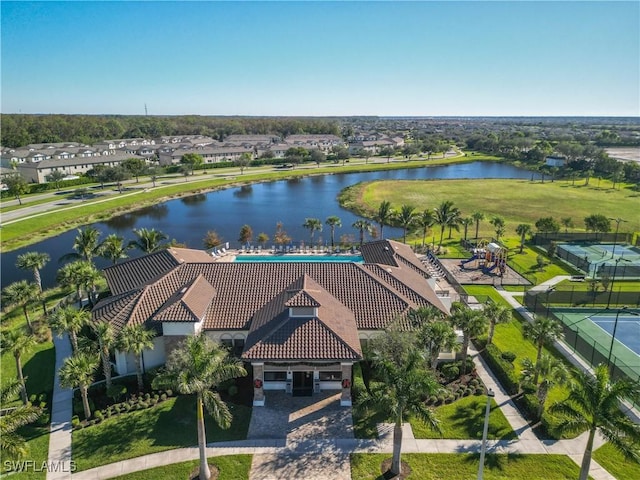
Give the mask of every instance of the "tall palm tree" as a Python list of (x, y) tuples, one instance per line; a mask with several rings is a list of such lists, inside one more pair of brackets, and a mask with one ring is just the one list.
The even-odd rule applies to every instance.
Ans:
[(144, 387), (143, 382), (143, 376), (141, 357), (144, 349), (154, 349), (153, 339), (155, 336), (155, 332), (147, 329), (142, 324), (128, 325), (123, 328), (118, 336), (117, 347), (121, 351), (134, 354), (138, 386), (139, 391), (142, 391)]
[(471, 217), (475, 223), (475, 237), (476, 241), (478, 238), (480, 220), (481, 222), (485, 217), (483, 213), (478, 211), (477, 211), (473, 213), (472, 213)]
[(393, 216), (393, 212), (391, 208), (391, 203), (385, 200), (381, 202), (375, 215), (374, 219), (380, 226), (380, 238), (384, 240), (384, 236), (383, 229), (385, 224), (389, 224)]
[[(35, 421), (42, 413), (40, 409), (32, 405), (26, 404), (7, 412), (0, 417), (0, 451), (3, 459), (19, 460), (26, 457), (28, 453), (28, 446), (24, 438), (16, 434), (16, 430), (21, 427)], [(18, 380), (3, 384), (0, 388), (0, 405), (4, 406), (9, 401), (15, 397), (21, 387)]]
[(137, 236), (137, 240), (130, 241), (128, 245), (130, 247), (136, 248), (145, 253), (153, 253), (167, 247), (167, 243), (161, 243), (169, 237), (161, 231), (155, 229), (139, 228), (141, 229), (134, 229), (133, 232)]
[(545, 345), (549, 344), (558, 339), (563, 335), (563, 330), (559, 322), (553, 319), (541, 316), (537, 316), (532, 323), (525, 323), (523, 326), (523, 336), (526, 338), (531, 340), (537, 346), (536, 371), (533, 380), (534, 385), (538, 383), (538, 367), (540, 364), (542, 354), (542, 350)]
[(400, 210), (397, 216), (397, 219), (403, 228), (403, 243), (406, 243), (407, 230), (414, 224), (416, 217), (415, 207), (408, 205), (402, 205)]
[(6, 305), (14, 305), (22, 307), (26, 322), (30, 332), (34, 331), (33, 330), (29, 315), (28, 308), (29, 304), (37, 299), (39, 295), (39, 291), (38, 287), (35, 283), (22, 280), (8, 285), (2, 292), (3, 303)]
[(461, 224), (462, 224), (462, 214), (460, 210), (456, 207), (452, 207), (451, 212), (450, 218), (447, 225), (448, 229), (448, 239), (452, 239), (452, 230), (454, 229), (458, 232)]
[(463, 304), (456, 302), (452, 307), (452, 315), (450, 318), (452, 323), (463, 332), (462, 355), (462, 375), (466, 374), (466, 362), (468, 354), (468, 349), (471, 339), (483, 334), (486, 330), (488, 321), (482, 311), (474, 310)]
[(339, 228), (342, 226), (341, 219), (337, 216), (330, 216), (326, 219), (325, 223), (330, 227), (331, 233), (331, 244), (332, 250), (334, 247), (334, 240), (335, 228)]
[[(544, 410), (544, 406), (550, 389), (556, 384), (564, 384), (568, 380), (569, 372), (564, 362), (557, 358), (547, 354), (543, 354), (537, 369), (536, 366), (530, 358), (526, 357), (522, 360), (522, 368), (521, 377), (524, 384), (532, 384), (536, 390), (536, 394), (538, 401), (537, 419), (540, 420)], [(536, 370), (539, 371), (540, 380), (538, 384), (532, 383), (535, 376)]]
[(88, 400), (88, 388), (94, 381), (95, 372), (99, 363), (98, 356), (90, 352), (80, 351), (65, 359), (63, 366), (59, 369), (59, 378), (61, 386), (67, 388), (79, 388), (82, 399), (85, 417), (88, 420), (91, 416), (91, 412)]
[(71, 286), (75, 288), (78, 301), (80, 308), (82, 305), (82, 288), (85, 287), (89, 295), (95, 293), (90, 291), (91, 285), (95, 285), (95, 282), (100, 275), (93, 264), (85, 261), (79, 260), (65, 265), (58, 270), (56, 279), (59, 285), (65, 287)]
[(429, 323), (425, 323), (419, 331), (418, 335), (422, 343), (426, 348), (429, 356), (431, 369), (435, 373), (437, 368), (439, 355), (443, 351), (454, 351), (458, 348), (457, 336), (451, 324), (442, 320), (438, 320)]
[(620, 401), (626, 399), (638, 404), (640, 403), (640, 383), (622, 379), (613, 381), (610, 377), (607, 367), (602, 364), (595, 368), (594, 376), (586, 372), (572, 371), (571, 375), (572, 379), (569, 396), (566, 400), (557, 402), (550, 407), (549, 412), (563, 417), (556, 426), (559, 433), (575, 434), (587, 430), (589, 434), (582, 461), (579, 480), (586, 480), (588, 476), (596, 431), (600, 431), (616, 449), (623, 453), (628, 458), (639, 462), (638, 445), (640, 441), (640, 425), (636, 424), (625, 415), (620, 409)]
[(9, 352), (14, 356), (18, 378), (20, 386), (22, 402), (26, 405), (28, 401), (27, 389), (22, 366), (22, 356), (26, 354), (35, 347), (37, 342), (32, 334), (26, 332), (21, 329), (15, 329), (13, 330), (4, 332), (0, 338), (0, 343), (2, 351)]
[(50, 257), (47, 253), (37, 252), (27, 252), (27, 253), (19, 255), (16, 262), (16, 267), (25, 270), (29, 270), (33, 272), (34, 280), (38, 287), (40, 292), (42, 292), (42, 284), (40, 270), (50, 261)]
[(110, 355), (111, 351), (116, 345), (116, 336), (112, 325), (107, 322), (96, 322), (91, 324), (94, 332), (97, 338), (103, 370), (106, 382), (106, 388), (108, 391), (112, 384), (111, 375), (111, 368)]
[(530, 233), (532, 230), (532, 228), (530, 224), (518, 224), (515, 230), (515, 231), (520, 237), (520, 253), (524, 252), (523, 251), (526, 235)]
[(443, 313), (439, 309), (432, 305), (423, 306), (413, 310), (409, 311), (408, 316), (408, 320), (412, 328), (417, 329), (421, 328), (423, 325), (443, 319)]
[(470, 217), (464, 217), (460, 219), (460, 225), (462, 225), (464, 229), (464, 239), (465, 243), (467, 241), (468, 231), (468, 227), (473, 223), (473, 219)]
[(434, 224), (435, 220), (433, 211), (429, 209), (425, 209), (417, 215), (417, 222), (418, 226), (422, 229), (422, 247), (425, 247), (426, 236), (430, 229)]
[(85, 310), (79, 310), (72, 306), (66, 306), (58, 309), (51, 315), (49, 320), (51, 328), (55, 331), (59, 337), (62, 337), (63, 333), (68, 333), (74, 352), (78, 352), (78, 335), (84, 326), (88, 325), (91, 315), (89, 311)]
[(383, 414), (394, 422), (393, 447), (393, 454), (390, 472), (395, 475), (401, 474), (402, 425), (409, 414), (419, 418), (436, 431), (440, 431), (439, 423), (433, 411), (425, 405), (424, 400), (427, 396), (435, 394), (441, 389), (434, 376), (424, 371), (424, 360), (412, 334), (407, 332), (389, 331), (373, 340), (370, 344), (371, 359), (379, 382), (372, 383), (371, 392), (364, 392), (358, 401), (357, 408), (372, 409)]
[(500, 236), (504, 234), (505, 232), (505, 222), (503, 218), (499, 216), (495, 216), (490, 219), (490, 224), (494, 226), (494, 230), (496, 234), (496, 238), (499, 242)]
[(440, 226), (441, 231), (440, 234), (440, 240), (439, 245), (441, 246), (443, 241), (444, 231), (449, 225), (452, 221), (455, 216), (455, 209), (457, 210), (452, 201), (443, 201), (439, 206), (434, 208), (434, 223)]
[(507, 306), (492, 302), (488, 302), (483, 307), (483, 312), (489, 323), (489, 329), (487, 339), (487, 345), (491, 344), (495, 329), (495, 325), (503, 323), (507, 323), (512, 320), (511, 309)]
[(115, 234), (109, 234), (100, 245), (99, 252), (99, 256), (111, 261), (113, 265), (116, 264), (118, 260), (128, 258), (127, 251), (131, 246), (124, 244), (125, 238)]
[(320, 219), (316, 218), (306, 218), (302, 226), (310, 231), (310, 245), (313, 245), (315, 231), (322, 232), (322, 223)]
[(365, 232), (371, 234), (373, 230), (372, 223), (364, 219), (360, 219), (355, 221), (351, 226), (359, 231), (359, 235), (360, 247), (363, 245), (365, 237)]
[(202, 334), (189, 337), (176, 349), (171, 353), (164, 370), (153, 381), (153, 388), (170, 387), (185, 395), (195, 394), (196, 400), (198, 443), (200, 458), (199, 479), (209, 479), (211, 475), (207, 462), (206, 447), (206, 435), (204, 417), (204, 406), (212, 416), (219, 427), (227, 429), (231, 426), (232, 415), (227, 405), (221, 398), (217, 390), (223, 382), (242, 376), (247, 376), (247, 372), (240, 361), (230, 356), (228, 350), (219, 343), (215, 343)]
[(91, 263), (93, 261), (93, 257), (97, 255), (99, 250), (99, 240), (100, 233), (95, 227), (87, 227), (83, 229), (78, 229), (78, 235), (75, 237), (73, 246), (74, 252), (63, 255), (59, 261), (77, 260), (81, 259)]

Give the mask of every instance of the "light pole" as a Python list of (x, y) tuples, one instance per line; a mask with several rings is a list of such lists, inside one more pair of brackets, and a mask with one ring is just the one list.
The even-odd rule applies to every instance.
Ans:
[(482, 480), (483, 478), (484, 463), (488, 431), (489, 420), (491, 401), (494, 398), (495, 394), (490, 388), (487, 393), (487, 402), (486, 407), (484, 424), (482, 441), (477, 480)]
[(616, 275), (617, 267), (620, 261), (623, 260), (627, 262), (629, 262), (629, 260), (622, 257), (620, 257), (615, 260), (615, 264), (611, 280), (607, 304), (606, 308), (609, 309), (614, 284)]
[(614, 243), (612, 251), (612, 257), (610, 258), (614, 258), (615, 250), (617, 242), (617, 237), (619, 229), (620, 224), (621, 222), (625, 222), (627, 221), (621, 218), (615, 218), (609, 217), (609, 220), (612, 220), (616, 222), (616, 228), (614, 236)]

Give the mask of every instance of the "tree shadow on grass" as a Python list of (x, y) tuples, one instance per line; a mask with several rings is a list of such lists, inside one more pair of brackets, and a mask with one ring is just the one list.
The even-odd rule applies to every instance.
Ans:
[[(466, 433), (467, 438), (477, 439), (481, 439), (484, 426), (484, 422), (486, 403), (485, 398), (474, 398), (472, 402), (457, 406), (454, 414), (451, 416), (452, 424), (458, 427)], [(492, 401), (490, 420), (488, 431), (488, 439), (510, 439), (517, 438), (515, 434), (509, 426), (508, 422), (497, 424), (495, 412), (500, 412), (499, 407)]]
[[(517, 453), (497, 454), (489, 454), (491, 453), (485, 455), (485, 469), (503, 471), (508, 464), (526, 458), (521, 454)], [(463, 456), (463, 460), (465, 463), (474, 464), (479, 466), (479, 460), (480, 454), (474, 454), (468, 454)]]

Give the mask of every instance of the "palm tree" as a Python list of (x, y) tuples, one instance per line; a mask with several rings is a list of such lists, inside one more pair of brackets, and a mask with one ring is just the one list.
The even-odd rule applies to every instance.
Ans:
[(489, 321), (489, 329), (487, 339), (487, 345), (492, 344), (492, 339), (494, 334), (495, 326), (502, 323), (507, 323), (512, 320), (511, 311), (509, 307), (492, 302), (488, 302), (483, 307), (483, 313)]
[(468, 348), (471, 339), (483, 334), (487, 327), (487, 318), (482, 311), (474, 310), (463, 304), (456, 302), (452, 307), (452, 311), (451, 322), (463, 332), (462, 355), (462, 375), (466, 374), (466, 362), (468, 354)]
[(430, 229), (434, 224), (434, 213), (431, 209), (426, 209), (418, 214), (417, 218), (417, 222), (418, 226), (422, 229), (422, 247), (426, 246), (425, 245), (426, 236)]
[[(38, 407), (27, 404), (11, 410), (0, 416), (0, 449), (3, 459), (19, 460), (27, 456), (28, 452), (28, 447), (26, 441), (20, 436), (15, 433), (18, 428), (31, 423), (38, 419), (42, 412)], [(20, 383), (16, 380), (5, 384), (0, 387), (0, 405), (4, 405), (16, 395), (21, 388)]]
[(360, 248), (364, 244), (365, 232), (371, 234), (373, 229), (372, 223), (364, 219), (360, 219), (355, 221), (351, 226), (359, 231)]
[(443, 201), (439, 206), (434, 208), (434, 223), (440, 226), (441, 231), (440, 236), (440, 240), (439, 245), (442, 246), (443, 237), (445, 228), (448, 227), (456, 215), (457, 208), (452, 205), (454, 205), (452, 201)]
[(574, 225), (571, 217), (563, 217), (560, 222), (565, 228), (565, 233), (568, 233), (568, 228), (573, 228)]
[(33, 330), (28, 311), (29, 304), (37, 299), (39, 295), (39, 290), (37, 284), (22, 279), (21, 281), (15, 282), (7, 286), (2, 293), (3, 303), (6, 305), (14, 305), (22, 307), (26, 322), (30, 332), (34, 331)]
[(485, 218), (483, 213), (481, 212), (475, 211), (477, 212), (472, 213), (471, 217), (475, 223), (475, 237), (476, 241), (478, 239), (479, 225), (480, 221), (481, 221)]
[(391, 203), (385, 200), (381, 202), (375, 215), (374, 219), (380, 226), (380, 238), (384, 239), (383, 229), (385, 224), (389, 224), (393, 216), (393, 212), (391, 208)]
[(397, 219), (403, 228), (403, 243), (406, 243), (406, 239), (407, 231), (414, 223), (416, 218), (415, 207), (408, 205), (402, 205), (400, 210), (397, 216)]
[(494, 226), (494, 230), (496, 234), (496, 238), (499, 242), (500, 236), (504, 234), (505, 232), (505, 222), (503, 218), (499, 216), (495, 216), (490, 220), (490, 224)]
[(59, 269), (56, 277), (58, 284), (64, 287), (71, 286), (75, 287), (77, 298), (79, 303), (79, 307), (82, 307), (82, 289), (84, 286), (89, 294), (91, 286), (95, 284), (100, 275), (96, 268), (91, 263), (80, 260), (65, 265)]
[(459, 228), (462, 223), (462, 212), (456, 207), (451, 208), (451, 213), (449, 221), (447, 225), (448, 229), (448, 239), (452, 239), (452, 230), (454, 229), (459, 232)]
[(467, 239), (468, 231), (468, 227), (473, 223), (473, 219), (470, 217), (464, 217), (460, 219), (460, 223), (464, 228), (464, 240), (466, 243)]
[[(537, 420), (541, 419), (549, 390), (556, 384), (563, 384), (567, 381), (569, 373), (565, 364), (559, 359), (553, 356), (547, 354), (543, 354), (540, 360), (540, 364), (537, 368), (530, 358), (526, 357), (522, 360), (522, 371), (521, 375), (523, 383), (528, 384), (532, 384), (536, 389), (536, 394), (538, 402)], [(537, 385), (532, 383), (537, 370), (541, 378)]]
[(128, 256), (126, 252), (130, 247), (129, 245), (125, 245), (124, 238), (116, 234), (109, 234), (100, 245), (99, 252), (99, 256), (111, 261), (115, 265), (118, 260), (127, 258)]
[(596, 430), (600, 431), (616, 449), (623, 453), (628, 458), (639, 462), (638, 447), (640, 440), (640, 425), (636, 424), (625, 415), (620, 409), (620, 400), (627, 399), (636, 404), (640, 403), (640, 384), (624, 379), (613, 381), (610, 377), (607, 367), (602, 364), (595, 368), (594, 375), (573, 370), (571, 374), (572, 379), (569, 396), (566, 400), (553, 404), (548, 411), (553, 414), (558, 414), (564, 417), (556, 426), (559, 433), (573, 434), (588, 430), (589, 434), (582, 462), (579, 480), (586, 480), (588, 476)]
[(65, 359), (63, 366), (59, 369), (59, 378), (61, 386), (67, 388), (79, 388), (82, 399), (85, 417), (88, 420), (91, 416), (91, 412), (88, 400), (88, 388), (94, 381), (94, 375), (99, 363), (98, 356), (90, 352), (80, 351)]
[(154, 349), (153, 339), (155, 336), (155, 332), (147, 329), (141, 324), (135, 325), (126, 325), (121, 331), (118, 337), (117, 344), (117, 348), (124, 352), (133, 354), (135, 359), (136, 370), (138, 386), (139, 391), (142, 391), (144, 387), (143, 382), (143, 374), (141, 361), (141, 357), (144, 349)]
[(394, 475), (399, 475), (402, 470), (401, 462), (402, 440), (402, 425), (409, 414), (422, 420), (433, 429), (440, 432), (440, 427), (434, 412), (425, 405), (424, 401), (426, 397), (437, 393), (441, 389), (432, 374), (425, 373), (424, 359), (417, 345), (415, 337), (410, 332), (388, 331), (374, 339), (370, 344), (371, 359), (379, 382), (372, 383), (371, 392), (362, 392), (356, 408), (373, 409), (394, 421), (393, 454), (390, 472)]
[(322, 231), (322, 223), (320, 219), (316, 218), (306, 218), (302, 226), (310, 230), (310, 245), (314, 245), (313, 244), (314, 235), (316, 230), (320, 232)]
[(16, 369), (20, 386), (22, 401), (26, 406), (28, 399), (26, 385), (21, 362), (22, 356), (26, 354), (36, 346), (36, 340), (32, 334), (25, 332), (21, 329), (15, 329), (10, 331), (4, 332), (0, 339), (1, 348), (3, 352), (10, 352), (14, 357), (16, 365)]
[(74, 240), (73, 249), (77, 251), (63, 255), (59, 261), (76, 260), (81, 259), (91, 263), (94, 256), (99, 252), (99, 246), (98, 237), (100, 236), (100, 232), (95, 227), (87, 227), (83, 229), (78, 229), (78, 234)]
[(195, 394), (196, 398), (198, 441), (200, 456), (200, 479), (209, 479), (211, 475), (207, 462), (206, 447), (206, 436), (203, 406), (210, 413), (220, 428), (227, 429), (231, 426), (232, 415), (227, 405), (221, 398), (217, 391), (222, 383), (241, 376), (246, 376), (247, 372), (240, 361), (230, 356), (228, 350), (219, 343), (215, 343), (202, 334), (189, 337), (176, 349), (170, 355), (165, 368), (153, 381), (153, 388), (170, 387), (185, 395)]
[(536, 370), (533, 380), (534, 385), (538, 383), (538, 367), (540, 364), (542, 354), (542, 350), (545, 345), (549, 344), (558, 339), (562, 336), (563, 332), (562, 327), (557, 320), (541, 316), (537, 316), (532, 323), (525, 323), (523, 326), (523, 336), (526, 338), (531, 340), (537, 347)]
[(330, 226), (331, 234), (331, 246), (333, 251), (334, 245), (334, 238), (335, 228), (338, 227), (338, 228), (342, 226), (341, 219), (337, 216), (330, 216), (326, 219), (325, 223)]
[(140, 228), (142, 229), (134, 229), (133, 232), (139, 238), (136, 240), (130, 241), (128, 245), (130, 247), (136, 248), (145, 253), (152, 253), (166, 248), (166, 244), (163, 244), (162, 241), (168, 239), (168, 236), (162, 232), (155, 229)]
[(91, 318), (90, 312), (86, 310), (79, 310), (72, 306), (67, 306), (57, 309), (51, 316), (49, 321), (52, 329), (56, 332), (59, 337), (62, 337), (63, 333), (68, 332), (74, 352), (78, 352), (78, 335), (84, 326), (88, 324)]
[(111, 374), (110, 352), (116, 345), (116, 336), (112, 325), (107, 322), (97, 322), (92, 324), (92, 328), (97, 338), (103, 370), (106, 382), (105, 381), (107, 392), (112, 385)]
[(42, 285), (40, 271), (49, 261), (50, 257), (47, 253), (37, 252), (27, 252), (27, 253), (17, 256), (16, 267), (25, 270), (31, 270), (33, 273), (34, 280), (39, 289), (42, 293)]
[(520, 234), (520, 253), (524, 252), (523, 251), (526, 235), (530, 233), (532, 230), (532, 228), (530, 224), (518, 224), (515, 230), (515, 231), (519, 236)]
[(429, 356), (431, 369), (435, 373), (437, 368), (439, 355), (443, 351), (454, 351), (458, 348), (457, 336), (451, 324), (442, 320), (437, 320), (423, 325), (418, 334), (421, 341), (426, 347)]

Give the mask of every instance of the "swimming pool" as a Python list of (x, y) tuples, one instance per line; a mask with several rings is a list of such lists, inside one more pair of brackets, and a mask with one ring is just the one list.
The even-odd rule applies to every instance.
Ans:
[(363, 258), (359, 255), (325, 255), (321, 254), (315, 255), (300, 255), (275, 254), (271, 255), (237, 255), (235, 261), (244, 263), (251, 262), (338, 262), (345, 263), (350, 262), (359, 263), (363, 263)]

